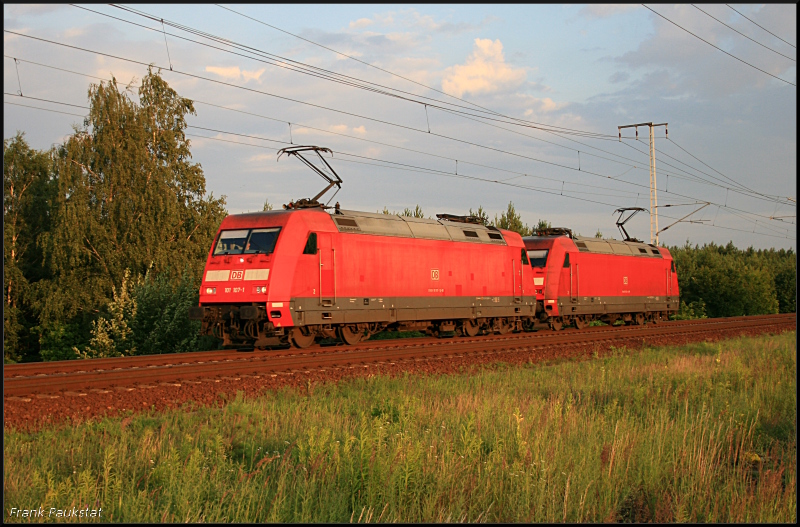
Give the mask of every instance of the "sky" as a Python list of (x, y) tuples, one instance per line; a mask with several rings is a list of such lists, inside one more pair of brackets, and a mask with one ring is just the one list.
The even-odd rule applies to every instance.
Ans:
[[(4, 139), (23, 131), (31, 147), (49, 150), (82, 126), (90, 85), (115, 77), (137, 102), (137, 88), (150, 63), (180, 95), (195, 101), (196, 114), (187, 118), (193, 161), (202, 164), (208, 193), (225, 197), (229, 214), (261, 210), (266, 199), (275, 206), (316, 195), (327, 183), (296, 159), (277, 156), (277, 149), (293, 145), (315, 145), (333, 150), (325, 157), (344, 182), (332, 201), (350, 210), (399, 212), (419, 205), (428, 218), (438, 213), (465, 214), (482, 206), (493, 219), (511, 203), (529, 226), (545, 220), (579, 234), (620, 239), (614, 210), (624, 207), (650, 208), (649, 127), (617, 128), (636, 123), (668, 124), (654, 127), (659, 239), (663, 246), (733, 242), (737, 247), (796, 249), (797, 102), (796, 37), (797, 12), (795, 4), (633, 5), (416, 5), (412, 4), (350, 5), (27, 5), (4, 4)], [(650, 241), (651, 219), (645, 210), (624, 225), (630, 236)]]

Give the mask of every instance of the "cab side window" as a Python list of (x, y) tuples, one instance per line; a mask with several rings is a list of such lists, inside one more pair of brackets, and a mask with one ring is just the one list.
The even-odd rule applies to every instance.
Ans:
[(308, 237), (307, 242), (304, 249), (303, 254), (310, 254), (312, 255), (317, 254), (317, 233), (310, 233)]
[(571, 266), (570, 265), (569, 253), (566, 253), (563, 265), (563, 268), (567, 268)]
[(524, 248), (522, 249), (521, 250), (521, 258), (522, 264), (527, 265), (531, 264), (530, 263), (527, 254), (526, 250)]

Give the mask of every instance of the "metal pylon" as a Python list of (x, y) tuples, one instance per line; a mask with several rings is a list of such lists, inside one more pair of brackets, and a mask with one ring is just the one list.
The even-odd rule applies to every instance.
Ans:
[(665, 126), (666, 133), (668, 137), (667, 123), (654, 124), (651, 122), (620, 126), (618, 127), (620, 142), (621, 140), (621, 129), (632, 127), (636, 128), (636, 138), (638, 141), (638, 126), (649, 126), (650, 147), (649, 151), (650, 161), (650, 244), (658, 245), (659, 241), (658, 236), (659, 233), (657, 211), (657, 199), (656, 176), (655, 157), (654, 134), (653, 128), (657, 126)]

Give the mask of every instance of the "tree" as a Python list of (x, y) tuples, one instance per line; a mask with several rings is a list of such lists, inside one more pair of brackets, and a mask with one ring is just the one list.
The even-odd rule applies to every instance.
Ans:
[(35, 316), (30, 307), (31, 301), (30, 284), (40, 280), (46, 275), (41, 264), (42, 259), (41, 250), (34, 241), (50, 227), (48, 211), (54, 188), (51, 177), (51, 159), (49, 153), (32, 150), (25, 140), (23, 134), (18, 132), (14, 139), (4, 140), (4, 192), (3, 196), (4, 230), (4, 361), (18, 361), (24, 358), (24, 350), (30, 348), (30, 328), (35, 325)]
[(417, 204), (413, 210), (406, 207), (403, 212), (390, 212), (388, 208), (384, 207), (382, 214), (387, 215), (394, 215), (410, 217), (421, 218), (425, 218), (424, 214), (420, 206)]
[(539, 219), (537, 224), (535, 228), (533, 229), (536, 231), (541, 230), (548, 229), (552, 227), (551, 223), (545, 220)]
[(263, 206), (262, 211), (272, 211), (273, 209), (273, 205), (266, 199)]
[(796, 312), (797, 289), (796, 278), (797, 280), (796, 260), (796, 256), (791, 249), (787, 252), (781, 251), (782, 261), (777, 262), (775, 276), (774, 280), (778, 304), (780, 313), (791, 313)]
[[(756, 251), (752, 247), (742, 251), (730, 243), (724, 246), (718, 246), (713, 243), (700, 247), (696, 245), (692, 247), (687, 240), (685, 246), (669, 248), (677, 269), (681, 299), (687, 306), (704, 305), (708, 317), (721, 317), (777, 313), (781, 309), (790, 309), (786, 293), (788, 287), (792, 287), (791, 295), (796, 295), (791, 280), (796, 278), (794, 255), (776, 252), (772, 249), (765, 251)], [(792, 269), (784, 275), (782, 270), (788, 267)]]
[(499, 228), (516, 232), (523, 236), (529, 236), (532, 232), (528, 225), (523, 223), (520, 216), (516, 211), (512, 202), (509, 202), (508, 207), (506, 212), (501, 214), (499, 220), (495, 214), (493, 225)]
[(599, 228), (595, 234), (595, 238), (600, 239), (604, 238), (603, 237), (603, 235)]
[(86, 313), (94, 314), (112, 299), (112, 285), (122, 283), (126, 268), (135, 276), (141, 276), (149, 269), (175, 277), (186, 264), (199, 276), (209, 247), (225, 213), (223, 200), (205, 196), (205, 179), (200, 165), (191, 162), (190, 143), (185, 137), (186, 115), (195, 113), (192, 101), (181, 97), (156, 73), (149, 69), (139, 88), (140, 104), (132, 100), (129, 87), (120, 92), (115, 80), (91, 85), (89, 90), (90, 112), (81, 130), (77, 129), (57, 151), (54, 162), (54, 173), (59, 188), (52, 205), (52, 229), (42, 235), (45, 262), (53, 276), (49, 294), (41, 296), (41, 317), (44, 322), (67, 320)]
[(489, 225), (489, 220), (487, 212), (483, 208), (480, 204), (478, 208), (474, 213), (470, 207), (469, 212), (469, 216), (473, 216), (478, 217), (483, 225)]
[(410, 208), (405, 208), (402, 214), (399, 215), (408, 217), (421, 218), (425, 218), (424, 214), (420, 206), (416, 205), (414, 210), (408, 209)]

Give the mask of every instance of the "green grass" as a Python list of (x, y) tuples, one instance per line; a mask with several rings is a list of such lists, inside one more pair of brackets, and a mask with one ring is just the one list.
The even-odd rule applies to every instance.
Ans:
[(31, 434), (7, 430), (4, 436), (4, 480), (6, 520), (10, 508), (103, 506), (103, 520), (137, 522), (388, 522), (604, 522), (608, 521), (709, 522), (796, 522), (796, 333), (644, 350), (615, 349), (611, 356), (588, 361), (514, 367), (501, 363), (460, 375), (374, 377), (316, 386), (308, 396), (287, 389), (252, 401), (238, 397), (222, 409), (201, 408), (109, 420)]

